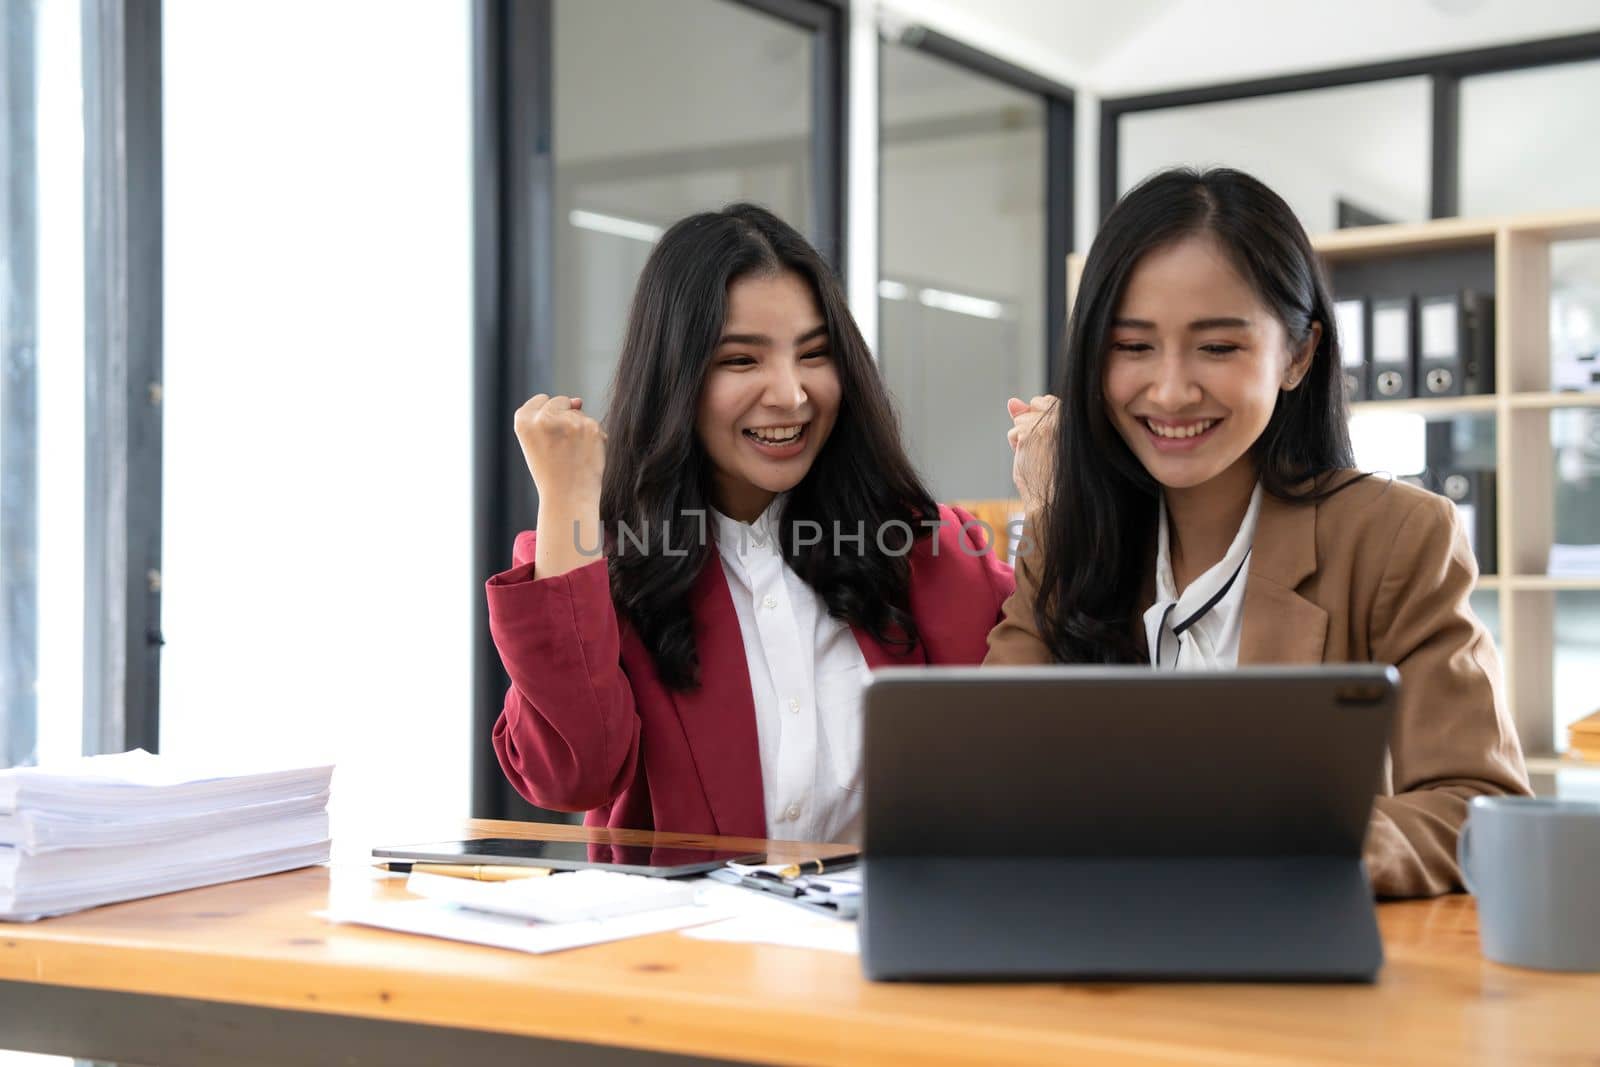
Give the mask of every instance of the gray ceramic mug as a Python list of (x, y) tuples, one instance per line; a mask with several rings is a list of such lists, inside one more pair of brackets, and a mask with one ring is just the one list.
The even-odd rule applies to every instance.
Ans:
[(1475, 797), (1457, 847), (1465, 885), (1477, 899), (1481, 943), (1484, 954), (1495, 962), (1539, 969), (1566, 971), (1600, 971), (1600, 802), (1521, 797)]

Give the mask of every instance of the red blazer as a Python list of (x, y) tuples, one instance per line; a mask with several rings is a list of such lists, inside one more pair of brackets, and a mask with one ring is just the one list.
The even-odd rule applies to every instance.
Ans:
[[(525, 532), (516, 539), (513, 567), (487, 581), (490, 631), (512, 683), (492, 736), (501, 767), (520, 794), (538, 806), (586, 813), (590, 825), (757, 837), (767, 836), (755, 713), (742, 636), (720, 559), (714, 552), (690, 591), (702, 684), (691, 692), (667, 689), (633, 628), (615, 614), (603, 558), (559, 577), (533, 579), (535, 533)], [(911, 552), (910, 609), (920, 631), (918, 647), (898, 654), (858, 628), (853, 631), (868, 666), (981, 663), (987, 651), (987, 639), (1015, 585), (1012, 570), (989, 553), (973, 554), (982, 543), (980, 528), (960, 529), (972, 516), (941, 505), (937, 555), (932, 536), (919, 540)]]

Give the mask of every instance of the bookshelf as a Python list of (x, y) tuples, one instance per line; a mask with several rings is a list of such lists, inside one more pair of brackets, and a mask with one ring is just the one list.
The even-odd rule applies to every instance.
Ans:
[(1537, 760), (1555, 753), (1555, 650), (1559, 595), (1600, 593), (1600, 578), (1549, 576), (1546, 571), (1554, 524), (1555, 490), (1550, 418), (1557, 409), (1600, 409), (1600, 393), (1552, 392), (1550, 386), (1550, 249), (1555, 242), (1600, 238), (1599, 211), (1481, 219), (1452, 219), (1345, 230), (1312, 240), (1334, 277), (1352, 265), (1430, 254), (1479, 253), (1492, 256), (1495, 294), (1496, 392), (1487, 395), (1356, 403), (1351, 413), (1412, 413), (1432, 420), (1468, 416), (1493, 420), (1496, 459), (1497, 573), (1482, 577), (1477, 590), (1497, 598), (1499, 638), (1508, 696), (1526, 752)]
[(1472, 396), (1400, 399), (1385, 401), (1369, 401), (1357, 402), (1351, 405), (1351, 414), (1374, 413), (1392, 414), (1405, 413), (1417, 414), (1427, 418), (1447, 418), (1461, 415), (1490, 414), (1498, 411), (1499, 399), (1493, 395), (1476, 395)]
[(1515, 410), (1549, 410), (1557, 408), (1600, 408), (1600, 392), (1590, 393), (1558, 392), (1545, 392), (1541, 393), (1521, 393), (1511, 394), (1507, 399), (1509, 407)]

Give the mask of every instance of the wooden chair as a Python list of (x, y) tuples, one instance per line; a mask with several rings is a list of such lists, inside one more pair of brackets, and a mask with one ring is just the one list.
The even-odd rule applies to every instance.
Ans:
[(1022, 519), (1024, 512), (1021, 499), (988, 499), (984, 500), (961, 500), (948, 502), (953, 506), (967, 511), (977, 520), (988, 525), (990, 548), (998, 558), (1008, 563), (1014, 563), (1015, 539), (1011, 523)]

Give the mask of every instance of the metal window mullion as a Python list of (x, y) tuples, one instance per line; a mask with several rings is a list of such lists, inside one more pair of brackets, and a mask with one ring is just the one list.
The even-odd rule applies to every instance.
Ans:
[(507, 678), (489, 632), (483, 581), (509, 565), (514, 536), (534, 525), (538, 501), (511, 428), (515, 409), (531, 395), (552, 389), (554, 373), (554, 221), (553, 3), (549, 0), (477, 0), (474, 9), (474, 182), (475, 343), (474, 456), (474, 667), (472, 727), (472, 814), (476, 817), (570, 821), (570, 815), (537, 809), (518, 796), (499, 767), (489, 740), (506, 692)]
[(160, 0), (83, 0), (86, 359), (84, 749), (90, 753), (140, 747), (155, 751), (159, 743), (160, 563), (161, 536), (162, 208), (161, 12)]
[(5, 503), (0, 509), (0, 768), (34, 763), (37, 755), (38, 579), (39, 444), (38, 439), (38, 263), (36, 101), (37, 58), (36, 7), (33, 0), (10, 0), (0, 13), (5, 33), (0, 74), (0, 153), (8, 162), (0, 174), (0, 211), (4, 211), (3, 255), (4, 303), (0, 310), (0, 495)]
[(1438, 73), (1430, 78), (1431, 111), (1430, 136), (1430, 218), (1454, 217), (1459, 213), (1460, 173), (1460, 77), (1451, 73)]
[(1045, 323), (1046, 391), (1054, 386), (1063, 352), (1067, 306), (1067, 258), (1073, 247), (1074, 239), (1075, 175), (1075, 117), (1073, 101), (1050, 95), (1046, 100), (1046, 151), (1045, 184), (1046, 206), (1046, 310)]
[(813, 32), (813, 67), (812, 168), (813, 232), (826, 259), (833, 265), (841, 280), (847, 283), (846, 237), (845, 224), (847, 205), (846, 193), (847, 145), (846, 85), (848, 28), (841, 14), (835, 10), (822, 27)]

